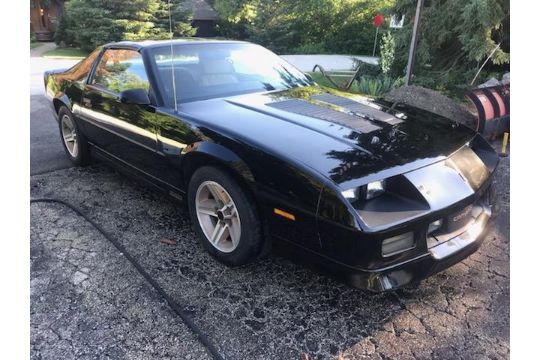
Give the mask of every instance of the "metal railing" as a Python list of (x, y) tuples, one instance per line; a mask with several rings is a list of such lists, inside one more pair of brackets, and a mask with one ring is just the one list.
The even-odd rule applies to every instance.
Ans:
[[(318, 69), (327, 80), (335, 87), (341, 90), (348, 90), (352, 87), (353, 82), (357, 77), (361, 69), (360, 65), (356, 70), (352, 71), (345, 71), (347, 70), (339, 71), (326, 71), (321, 65), (317, 64), (313, 66), (312, 72), (314, 72)], [(349, 78), (347, 80), (338, 84), (334, 78)]]

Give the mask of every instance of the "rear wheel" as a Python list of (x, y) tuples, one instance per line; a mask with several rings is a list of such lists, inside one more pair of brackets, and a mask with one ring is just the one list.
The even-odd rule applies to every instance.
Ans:
[(206, 250), (218, 260), (230, 266), (237, 266), (251, 262), (256, 259), (260, 252), (263, 244), (260, 221), (254, 204), (249, 194), (242, 190), (236, 181), (227, 173), (215, 167), (206, 166), (197, 170), (191, 178), (188, 189), (188, 199), (190, 215), (194, 228)]
[(85, 137), (79, 130), (71, 112), (64, 106), (60, 108), (58, 115), (59, 121), (59, 128), (63, 146), (66, 153), (70, 160), (77, 166), (82, 166), (87, 165), (90, 161), (89, 147)]

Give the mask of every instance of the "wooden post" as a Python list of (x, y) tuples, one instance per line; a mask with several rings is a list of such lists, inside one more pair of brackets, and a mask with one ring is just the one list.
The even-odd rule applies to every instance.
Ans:
[(420, 26), (421, 18), (421, 14), (424, 4), (424, 0), (418, 0), (417, 3), (415, 19), (411, 41), (406, 72), (405, 85), (408, 86), (411, 84), (411, 80), (413, 68), (415, 54), (416, 50), (418, 35), (418, 30)]
[(377, 25), (376, 30), (376, 31), (374, 43), (373, 52), (372, 56), (374, 57), (375, 55), (377, 42), (378, 32), (379, 27)]

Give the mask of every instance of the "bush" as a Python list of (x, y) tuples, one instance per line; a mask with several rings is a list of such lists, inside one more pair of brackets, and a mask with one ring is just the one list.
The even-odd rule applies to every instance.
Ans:
[(69, 21), (69, 17), (67, 15), (63, 15), (60, 20), (54, 36), (55, 43), (60, 46), (72, 46), (74, 41), (73, 36), (72, 38), (71, 33), (69, 30), (70, 25)]
[(393, 65), (395, 56), (395, 42), (394, 37), (391, 31), (390, 31), (382, 35), (381, 42), (381, 48), (380, 63), (382, 74), (389, 75)]
[(305, 44), (292, 49), (291, 53), (294, 54), (323, 54), (327, 52), (327, 51), (324, 44), (322, 43), (314, 43), (316, 44), (308, 43), (310, 44)]
[(364, 76), (354, 82), (352, 90), (360, 93), (375, 97), (378, 97), (392, 90), (396, 85), (396, 80), (392, 78), (384, 76), (379, 78), (375, 77)]
[(363, 76), (373, 76), (375, 77), (380, 75), (381, 73), (381, 69), (379, 65), (376, 65), (368, 63), (358, 59), (354, 59), (353, 61), (354, 65), (353, 66), (354, 70), (360, 69), (358, 77), (359, 78)]

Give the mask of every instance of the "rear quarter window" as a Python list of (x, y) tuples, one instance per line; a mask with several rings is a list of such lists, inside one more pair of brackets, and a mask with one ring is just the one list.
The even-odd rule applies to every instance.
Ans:
[(139, 52), (133, 50), (115, 49), (109, 49), (104, 52), (96, 69), (92, 82), (92, 84), (116, 93), (119, 93), (125, 90), (139, 88), (149, 90), (150, 85), (147, 77), (142, 57)]
[(68, 70), (64, 73), (57, 76), (59, 80), (66, 80), (74, 82), (84, 82), (86, 81), (94, 63), (100, 53), (101, 48), (97, 48), (99, 49), (94, 50), (90, 55)]

